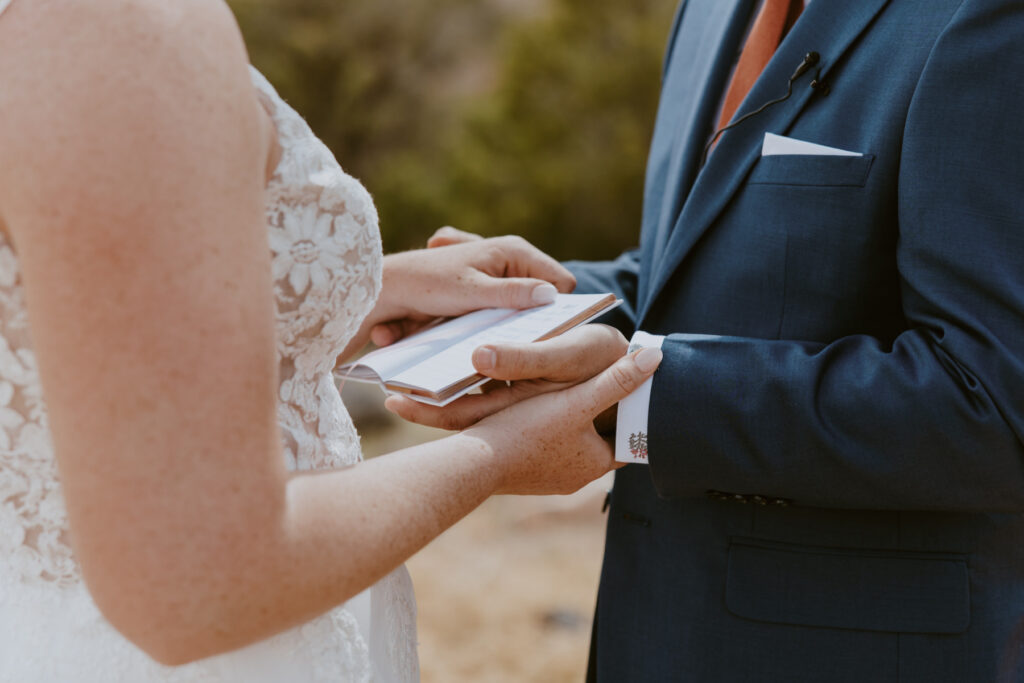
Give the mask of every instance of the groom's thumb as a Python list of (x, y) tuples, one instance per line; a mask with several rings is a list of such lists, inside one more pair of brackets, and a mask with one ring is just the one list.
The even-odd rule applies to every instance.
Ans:
[(555, 286), (548, 282), (542, 280), (530, 278), (498, 278), (485, 276), (479, 284), (476, 294), (483, 294), (483, 298), (493, 307), (523, 309), (553, 303), (556, 299), (558, 292)]
[(659, 366), (663, 358), (663, 352), (656, 348), (646, 348), (622, 358), (600, 374), (586, 383), (576, 387), (573, 391), (582, 391), (588, 394), (592, 403), (592, 413), (596, 415), (615, 405), (641, 387), (653, 374)]

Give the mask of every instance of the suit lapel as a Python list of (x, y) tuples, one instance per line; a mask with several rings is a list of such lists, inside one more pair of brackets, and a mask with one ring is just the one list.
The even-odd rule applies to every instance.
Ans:
[[(644, 209), (654, 217), (655, 236), (653, 240), (645, 240), (648, 279), (653, 275), (660, 260), (686, 192), (690, 187), (697, 172), (703, 143), (692, 131), (710, 130), (717, 112), (720, 97), (730, 73), (754, 4), (757, 0), (690, 0), (672, 45), (659, 112), (659, 119), (653, 149), (662, 144), (668, 151), (668, 161), (663, 177), (656, 166), (647, 170), (662, 182), (648, 190), (654, 193), (653, 202), (649, 197)], [(686, 21), (685, 15), (701, 17), (702, 21)]]
[[(809, 85), (817, 69), (813, 69), (794, 84), (794, 94), (789, 100), (774, 106), (725, 134), (699, 174), (664, 247), (664, 256), (655, 271), (641, 307), (638, 323), (642, 323), (654, 301), (686, 256), (724, 210), (759, 157), (765, 131), (784, 134), (814, 93)], [(741, 116), (784, 94), (786, 82), (808, 51), (820, 52), (822, 75), (827, 74), (889, 0), (813, 0), (775, 55), (739, 109), (737, 116)], [(691, 138), (704, 145), (703, 132), (691, 128)]]

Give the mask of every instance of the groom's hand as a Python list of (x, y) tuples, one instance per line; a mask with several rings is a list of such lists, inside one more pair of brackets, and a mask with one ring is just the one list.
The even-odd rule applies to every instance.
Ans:
[[(472, 362), (479, 373), (496, 380), (485, 387), (483, 394), (466, 396), (443, 408), (433, 407), (404, 397), (394, 396), (388, 398), (385, 404), (388, 410), (411, 422), (454, 431), (464, 429), (509, 406), (537, 395), (560, 390), (586, 381), (602, 372), (628, 352), (628, 342), (615, 328), (591, 323), (572, 330), (550, 340), (528, 344), (490, 345), (475, 349)], [(614, 424), (614, 409), (597, 420), (598, 431), (607, 433)]]
[(520, 237), (512, 236), (485, 239), (448, 228), (438, 232), (432, 240), (449, 231), (457, 236), (444, 244), (445, 248), (431, 248), (390, 255), (384, 259), (384, 287), (375, 313), (367, 322), (371, 325), (370, 336), (377, 346), (387, 346), (411, 334), (437, 318), (455, 316), (483, 308), (525, 308), (553, 302), (557, 293), (570, 293), (575, 287), (575, 278), (565, 267)]

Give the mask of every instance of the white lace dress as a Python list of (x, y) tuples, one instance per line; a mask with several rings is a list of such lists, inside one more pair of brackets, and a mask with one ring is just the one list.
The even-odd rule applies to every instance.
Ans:
[[(0, 235), (0, 683), (144, 683), (152, 681), (301, 683), (306, 682), (405, 682), (418, 680), (414, 602), (411, 583), (403, 567), (354, 600), (307, 624), (240, 651), (176, 669), (158, 666), (113, 630), (93, 604), (67, 541), (67, 522), (30, 335), (17, 255)], [(288, 466), (298, 470), (352, 466), (361, 459), (359, 439), (331, 376), (335, 361), (373, 305), (380, 289), (382, 258), (375, 207), (364, 187), (343, 172), (329, 151), (254, 69), (253, 80), (277, 125), (283, 156), (267, 188), (266, 211), (275, 285), (280, 386), (278, 412)], [(10, 0), (0, 0), (1, 13)]]

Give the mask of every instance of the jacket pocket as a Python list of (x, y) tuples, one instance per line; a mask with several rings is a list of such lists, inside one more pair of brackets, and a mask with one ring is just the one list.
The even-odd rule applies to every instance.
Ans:
[(734, 615), (757, 621), (806, 626), (901, 633), (960, 634), (967, 630), (970, 619), (970, 601), (967, 559), (965, 555), (950, 554), (820, 548), (735, 538), (730, 545), (726, 590), (726, 606)]
[(875, 155), (850, 156), (783, 155), (762, 156), (754, 166), (748, 184), (781, 185), (834, 187), (864, 187), (869, 176)]

